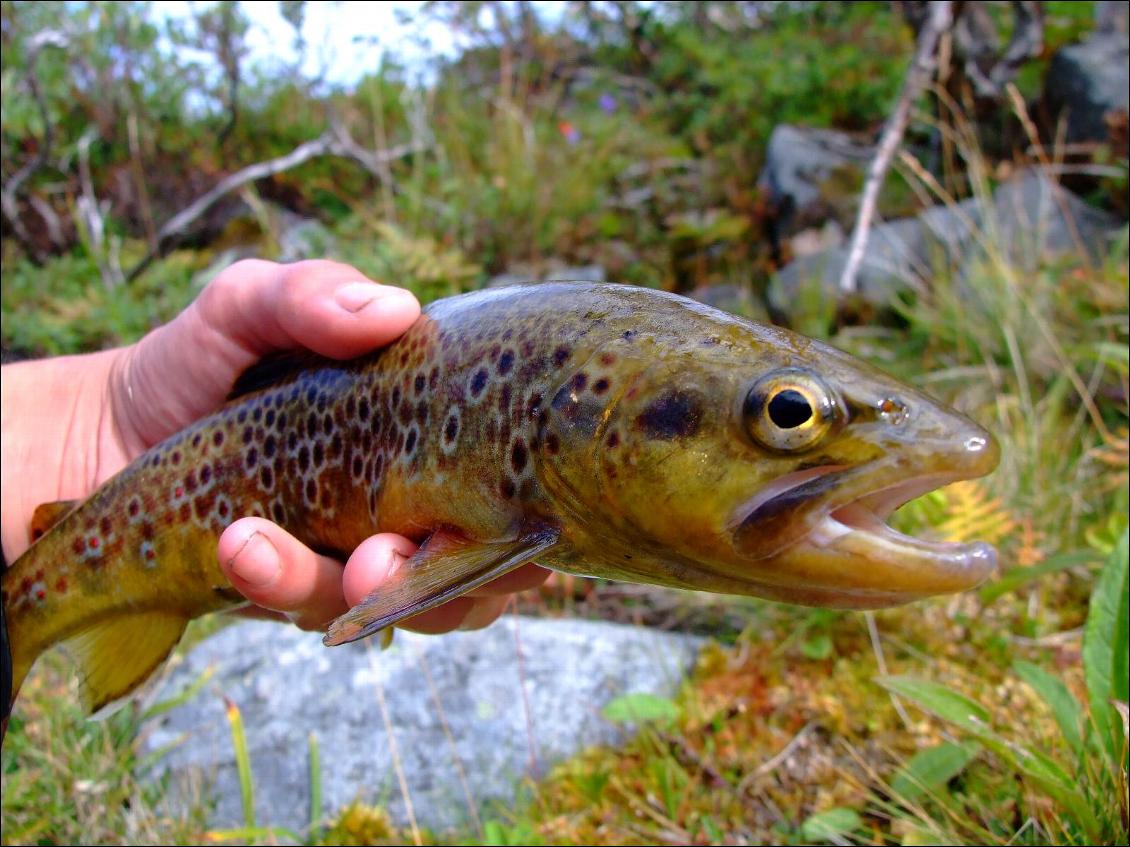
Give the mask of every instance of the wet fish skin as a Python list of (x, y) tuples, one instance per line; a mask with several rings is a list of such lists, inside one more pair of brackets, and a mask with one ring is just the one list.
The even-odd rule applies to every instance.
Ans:
[[(343, 558), (374, 531), (398, 531), (423, 546), (381, 591), (332, 625), (327, 643), (350, 641), (449, 599), (532, 558), (549, 567), (586, 575), (840, 607), (882, 606), (969, 587), (987, 576), (996, 559), (987, 545), (942, 547), (868, 530), (866, 513), (881, 519), (902, 499), (949, 481), (988, 473), (998, 461), (995, 441), (971, 421), (835, 348), (777, 328), (762, 326), (662, 292), (605, 284), (546, 284), (480, 292), (435, 302), (397, 343), (344, 364), (309, 356), (266, 364), (240, 380), (245, 394), (146, 453), (47, 529), (51, 510), (43, 512), (44, 535), (3, 575), (3, 603), (12, 649), (14, 692), (40, 652), (67, 641), (83, 666), (88, 705), (97, 708), (131, 691), (164, 659), (191, 618), (241, 602), (215, 559), (215, 539), (236, 516), (270, 517), (312, 548)], [(751, 437), (751, 425), (773, 428), (753, 394), (789, 385), (821, 401), (820, 436), (800, 449), (780, 449)]]

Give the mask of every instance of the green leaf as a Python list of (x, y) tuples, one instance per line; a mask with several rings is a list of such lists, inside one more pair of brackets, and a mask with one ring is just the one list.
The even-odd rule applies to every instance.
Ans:
[(647, 693), (635, 693), (618, 697), (609, 702), (602, 711), (603, 716), (614, 723), (651, 722), (671, 723), (679, 717), (679, 707), (670, 699)]
[(1083, 753), (1082, 729), (1082, 709), (1063, 681), (1034, 664), (1023, 661), (1018, 661), (1013, 664), (1013, 669), (1021, 679), (1034, 689), (1037, 693), (1051, 708), (1064, 739), (1075, 753)]
[(1045, 575), (1077, 566), (1095, 562), (1098, 558), (1096, 552), (1087, 550), (1063, 553), (1052, 556), (1036, 565), (1029, 567), (1018, 567), (1010, 569), (997, 580), (981, 588), (979, 592), (982, 602), (990, 603), (1002, 596), (1015, 590), (1025, 583)]
[(943, 742), (938, 745), (918, 752), (897, 772), (891, 782), (891, 789), (905, 801), (912, 802), (924, 795), (937, 792), (964, 769), (981, 750), (982, 746), (976, 742), (955, 743)]
[(832, 654), (833, 648), (833, 643), (831, 637), (826, 633), (819, 633), (802, 642), (801, 647), (802, 654), (807, 658), (814, 660), (821, 660), (826, 659)]
[(858, 814), (852, 809), (843, 807), (836, 807), (811, 815), (801, 826), (801, 834), (808, 841), (826, 841), (835, 837), (853, 832), (861, 828), (862, 821)]
[(905, 676), (880, 677), (877, 682), (886, 689), (914, 702), (926, 710), (980, 737), (989, 736), (995, 737), (990, 722), (990, 713), (984, 707), (965, 696), (937, 683)]
[(1130, 531), (1124, 530), (1108, 559), (1094, 587), (1084, 633), (1083, 662), (1092, 719), (1098, 731), (1099, 737), (1113, 764), (1120, 767), (1124, 740), (1120, 719), (1113, 704), (1114, 699), (1125, 699), (1127, 688), (1127, 609), (1130, 574)]

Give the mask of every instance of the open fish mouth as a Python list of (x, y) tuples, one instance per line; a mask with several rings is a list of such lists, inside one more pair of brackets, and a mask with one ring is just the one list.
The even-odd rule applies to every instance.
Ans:
[[(932, 490), (979, 473), (931, 472), (905, 478), (859, 494), (864, 469), (831, 465), (788, 474), (743, 506), (736, 534), (738, 542), (757, 535), (759, 523), (781, 518), (787, 540), (760, 563), (754, 563), (753, 579), (775, 585), (800, 587), (814, 603), (859, 608), (885, 606), (933, 595), (968, 590), (988, 578), (997, 567), (997, 551), (985, 542), (963, 543), (923, 539), (901, 533), (888, 524), (889, 517), (902, 505)], [(898, 472), (892, 467), (883, 475), (889, 478)], [(839, 488), (838, 496), (825, 496)]]

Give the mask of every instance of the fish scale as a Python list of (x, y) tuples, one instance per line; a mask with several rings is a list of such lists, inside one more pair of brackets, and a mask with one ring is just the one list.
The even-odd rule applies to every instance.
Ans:
[[(984, 550), (901, 551), (922, 561), (901, 571), (891, 560), (899, 540), (851, 523), (839, 536), (828, 520), (852, 515), (873, 491), (887, 491), (909, 477), (940, 481), (985, 473), (996, 463), (995, 444), (973, 423), (838, 350), (779, 329), (754, 324), (672, 295), (625, 286), (563, 283), (487, 291), (436, 302), (392, 347), (343, 363), (303, 354), (269, 360), (243, 376), (230, 403), (148, 451), (75, 508), (51, 504), (36, 514), (37, 540), (3, 576), (3, 604), (12, 650), (14, 693), (39, 653), (59, 642), (69, 643), (83, 671), (87, 704), (96, 709), (131, 691), (166, 657), (190, 618), (241, 602), (215, 559), (216, 540), (225, 527), (243, 515), (270, 518), (316, 550), (343, 557), (376, 531), (398, 531), (422, 547), (379, 591), (330, 627), (327, 644), (356, 639), (461, 594), (531, 559), (573, 573), (827, 605), (878, 606), (965, 587), (983, 578)], [(758, 391), (789, 392), (788, 439), (776, 444), (770, 405), (749, 399)], [(829, 421), (808, 420), (805, 390), (826, 402)], [(749, 526), (757, 511), (773, 516), (760, 540)], [(968, 448), (979, 437), (988, 448)], [(898, 421), (883, 409), (900, 408)]]

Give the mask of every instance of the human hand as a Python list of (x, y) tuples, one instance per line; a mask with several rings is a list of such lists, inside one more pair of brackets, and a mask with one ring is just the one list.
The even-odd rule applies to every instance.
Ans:
[[(409, 291), (372, 283), (348, 265), (315, 260), (286, 266), (262, 261), (244, 261), (224, 270), (184, 312), (134, 345), (102, 353), (26, 363), (4, 368), (3, 433), (3, 551), (12, 559), (27, 546), (26, 531), (36, 504), (53, 500), (83, 498), (145, 450), (222, 404), (238, 374), (268, 353), (304, 347), (331, 358), (351, 358), (394, 340), (416, 320), (420, 307)], [(398, 564), (416, 548), (408, 539), (387, 533), (364, 541), (345, 565), (314, 552), (278, 526), (259, 518), (246, 518), (229, 525), (219, 540), (219, 559), (232, 584), (261, 609), (281, 613), (303, 628), (318, 629), (378, 588)], [(510, 592), (540, 584), (548, 572), (531, 564), (403, 625), (427, 633), (487, 625), (500, 614)], [(57, 456), (57, 467), (44, 474), (45, 459)]]

